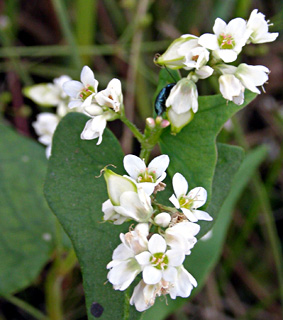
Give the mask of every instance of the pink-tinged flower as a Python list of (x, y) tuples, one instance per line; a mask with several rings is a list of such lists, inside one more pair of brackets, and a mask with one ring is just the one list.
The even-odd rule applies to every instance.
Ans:
[(225, 62), (231, 62), (237, 60), (237, 55), (241, 52), (242, 48), (246, 43), (249, 36), (249, 32), (247, 30), (247, 25), (245, 20), (241, 18), (237, 18), (232, 20), (227, 24), (221, 19), (217, 17), (213, 28), (214, 34), (207, 33), (201, 36), (198, 43), (202, 46), (213, 51), (213, 55), (217, 58), (222, 60)]
[(69, 108), (85, 107), (91, 105), (94, 95), (97, 93), (98, 81), (96, 80), (92, 71), (88, 66), (84, 66), (81, 72), (81, 82), (73, 80), (72, 81), (68, 81), (63, 84), (63, 89), (67, 95), (71, 97), (71, 100), (68, 105)]

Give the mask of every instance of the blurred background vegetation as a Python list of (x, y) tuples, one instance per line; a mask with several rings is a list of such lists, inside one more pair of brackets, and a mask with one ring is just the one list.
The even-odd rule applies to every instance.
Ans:
[[(37, 83), (52, 82), (53, 78), (66, 74), (78, 80), (83, 64), (91, 67), (100, 83), (100, 89), (104, 88), (110, 79), (116, 77), (122, 80), (126, 112), (129, 118), (142, 129), (145, 117), (152, 116), (154, 94), (157, 86), (159, 69), (152, 63), (155, 53), (162, 53), (174, 38), (186, 33), (198, 35), (212, 30), (215, 18), (219, 17), (227, 22), (237, 16), (247, 19), (251, 11), (256, 8), (275, 24), (269, 28), (271, 32), (283, 30), (283, 6), (280, 0), (261, 1), (241, 0), (155, 0), (5, 0), (0, 3), (0, 58), (0, 110), (5, 121), (11, 123), (20, 134), (37, 139), (31, 124), (39, 112), (46, 111), (23, 96), (22, 88)], [(266, 145), (268, 151), (266, 159), (254, 176), (237, 204), (219, 264), (208, 278), (205, 286), (183, 309), (172, 315), (168, 319), (282, 319), (281, 301), (283, 296), (282, 267), (283, 215), (283, 174), (282, 170), (283, 156), (283, 92), (282, 88), (283, 72), (283, 44), (281, 35), (274, 43), (245, 47), (240, 61), (253, 65), (265, 65), (271, 70), (270, 79), (265, 88), (266, 94), (262, 94), (228, 123), (219, 135), (219, 141), (239, 145), (248, 150), (262, 144)], [(50, 253), (49, 262), (31, 285), (12, 296), (0, 297), (0, 319), (47, 319), (44, 315), (32, 309), (31, 305), (45, 313), (46, 278), (50, 277), (51, 262), (58, 258), (58, 248)], [(61, 299), (65, 312), (63, 319), (77, 320), (86, 318), (83, 291), (79, 267), (73, 258), (72, 266), (60, 274)], [(109, 125), (120, 140), (126, 154), (136, 148), (130, 134), (120, 123), (115, 121)], [(213, 94), (218, 91), (218, 84), (209, 79), (200, 84), (199, 91), (202, 95)], [(65, 252), (62, 248), (59, 252), (65, 258)]]

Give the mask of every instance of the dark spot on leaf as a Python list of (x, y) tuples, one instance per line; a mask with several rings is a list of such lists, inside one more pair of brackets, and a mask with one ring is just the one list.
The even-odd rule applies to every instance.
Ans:
[(91, 313), (94, 317), (99, 318), (102, 314), (104, 310), (104, 308), (99, 303), (95, 302), (93, 302), (90, 309)]

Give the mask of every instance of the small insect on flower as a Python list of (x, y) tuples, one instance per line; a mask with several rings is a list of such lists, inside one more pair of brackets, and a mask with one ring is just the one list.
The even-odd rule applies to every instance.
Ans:
[(161, 90), (157, 96), (155, 102), (155, 111), (158, 116), (162, 115), (166, 109), (166, 104), (165, 106), (166, 101), (169, 96), (172, 89), (176, 84), (177, 83), (171, 83), (162, 88)]

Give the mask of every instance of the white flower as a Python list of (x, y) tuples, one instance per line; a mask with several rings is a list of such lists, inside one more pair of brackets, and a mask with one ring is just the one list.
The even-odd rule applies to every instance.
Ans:
[(189, 296), (193, 288), (197, 286), (197, 283), (193, 276), (182, 266), (176, 268), (177, 270), (177, 276), (175, 282), (169, 282), (162, 279), (159, 283), (151, 285), (147, 284), (142, 280), (139, 283), (135, 288), (131, 297), (130, 302), (131, 305), (135, 305), (136, 310), (140, 312), (144, 311), (151, 307), (154, 304), (156, 297), (164, 296), (169, 293), (171, 298), (174, 299), (178, 296), (185, 298)]
[(197, 77), (197, 81), (199, 79), (205, 79), (209, 77), (213, 74), (214, 70), (213, 68), (207, 65), (205, 65), (203, 66), (194, 72), (196, 77)]
[(171, 215), (169, 213), (163, 212), (155, 216), (154, 221), (156, 224), (162, 227), (166, 228), (169, 224), (171, 220)]
[(167, 108), (166, 113), (168, 119), (169, 119), (171, 126), (171, 132), (175, 134), (180, 132), (184, 126), (185, 126), (193, 119), (194, 115), (193, 111), (190, 109), (189, 111), (179, 114), (178, 114), (171, 108)]
[(46, 153), (47, 158), (49, 158), (51, 151), (52, 138), (56, 128), (60, 120), (60, 119), (56, 114), (44, 112), (37, 115), (36, 121), (31, 124), (34, 128), (37, 135), (39, 136), (38, 141), (43, 144), (47, 146)]
[(153, 213), (153, 209), (151, 203), (150, 197), (142, 188), (138, 188), (138, 192), (130, 191), (123, 192), (120, 197), (120, 206), (114, 206), (114, 210), (121, 215), (126, 217), (127, 219), (131, 219), (140, 222), (148, 222), (151, 217)]
[(246, 21), (241, 18), (237, 18), (232, 20), (227, 24), (221, 19), (217, 17), (213, 28), (214, 34), (206, 34), (202, 35), (199, 39), (199, 44), (208, 49), (213, 50), (213, 54), (216, 58), (220, 58), (225, 62), (231, 62), (236, 60), (238, 55), (241, 51), (243, 46), (245, 45), (249, 35), (246, 28)]
[(112, 257), (113, 260), (107, 265), (107, 269), (111, 269), (107, 276), (108, 280), (112, 283), (115, 290), (119, 290), (123, 291), (130, 285), (135, 278), (141, 271), (141, 267), (135, 258), (136, 255), (146, 250), (148, 244), (147, 237), (149, 232), (149, 228), (148, 224), (138, 224), (133, 231), (131, 231), (125, 234), (120, 234), (120, 238), (122, 242), (114, 251)]
[(105, 221), (110, 221), (114, 223), (112, 224), (119, 225), (123, 223), (127, 220), (127, 217), (123, 216), (116, 212), (114, 207), (110, 199), (109, 199), (102, 203), (102, 210), (104, 214), (103, 219)]
[(187, 70), (195, 69), (198, 70), (208, 62), (209, 58), (209, 51), (202, 46), (201, 47), (198, 43), (198, 38), (196, 38), (185, 42), (181, 45), (178, 51), (181, 55), (183, 55), (185, 59), (183, 68)]
[(169, 282), (174, 282), (177, 276), (177, 271), (176, 267), (180, 266), (183, 262), (185, 258), (185, 254), (180, 250), (167, 250), (167, 246), (166, 242), (164, 238), (158, 234), (153, 234), (148, 243), (148, 251), (144, 251), (135, 257), (138, 262), (142, 267), (143, 273), (142, 271), (143, 281), (147, 284), (155, 284), (159, 283), (163, 279)]
[(181, 249), (187, 255), (189, 255), (197, 240), (194, 236), (199, 233), (200, 227), (200, 226), (194, 223), (187, 221), (183, 221), (179, 223), (178, 223), (173, 226), (166, 229), (165, 231), (165, 235), (164, 236), (167, 243), (172, 249)]
[(169, 292), (171, 299), (176, 299), (177, 296), (184, 297), (182, 298), (187, 298), (191, 293), (192, 289), (197, 286), (197, 283), (194, 277), (185, 269), (183, 265), (177, 268), (177, 278), (174, 283), (174, 284), (171, 288), (170, 286)]
[(241, 82), (245, 88), (255, 93), (260, 94), (260, 91), (255, 87), (259, 86), (262, 86), (268, 79), (269, 70), (267, 67), (259, 65), (255, 66), (249, 65), (242, 63), (237, 68), (235, 75)]
[(251, 14), (247, 23), (247, 30), (249, 31), (250, 35), (248, 41), (249, 42), (256, 44), (261, 43), (271, 42), (275, 40), (278, 36), (279, 34), (278, 32), (272, 33), (268, 32), (269, 23), (270, 22), (265, 20), (265, 15), (259, 12), (258, 13), (258, 9), (254, 9), (251, 13)]
[(244, 101), (244, 92), (245, 88), (246, 88), (255, 93), (260, 94), (260, 92), (257, 86), (262, 86), (268, 79), (269, 69), (264, 66), (251, 66), (243, 63), (236, 67), (222, 64), (217, 66), (218, 70), (224, 74), (219, 77), (220, 91), (224, 98), (235, 103), (241, 105)]
[(191, 110), (195, 113), (197, 112), (198, 108), (198, 92), (195, 84), (193, 81), (186, 78), (184, 78), (177, 82), (177, 83), (172, 89), (169, 96), (166, 101), (166, 107), (171, 107), (175, 113), (180, 114), (184, 113), (190, 110)]
[(71, 101), (70, 101), (68, 106), (72, 109), (72, 108), (89, 106), (92, 102), (93, 97), (97, 93), (98, 81), (96, 80), (92, 71), (88, 66), (84, 66), (81, 72), (81, 82), (72, 80), (64, 83), (63, 85), (63, 89), (67, 95), (71, 97)]
[(123, 103), (123, 99), (121, 83), (119, 79), (113, 78), (108, 84), (106, 89), (99, 92), (95, 95), (95, 99), (97, 103), (101, 106), (105, 106), (110, 108), (114, 110), (115, 112), (119, 112)]
[(188, 53), (181, 49), (184, 44), (187, 44), (196, 39), (198, 38), (195, 35), (185, 34), (173, 41), (168, 48), (165, 53), (158, 57), (155, 61), (158, 65), (164, 65), (169, 68), (174, 69), (178, 69), (186, 67), (185, 62), (186, 60), (185, 55)]
[[(56, 106), (60, 108), (60, 109), (66, 107), (67, 103), (68, 103), (68, 99), (62, 87), (64, 83), (72, 79), (66, 75), (62, 75), (62, 76), (53, 80), (53, 83), (46, 83), (34, 85), (29, 87), (25, 87), (23, 91), (26, 96), (37, 104), (43, 106)], [(64, 116), (65, 114), (61, 115), (61, 113), (57, 111), (58, 116)]]
[(92, 140), (98, 138), (97, 146), (98, 145), (102, 142), (102, 137), (107, 124), (107, 120), (113, 120), (113, 114), (110, 112), (105, 112), (102, 114), (94, 117), (86, 122), (86, 124), (81, 134), (81, 139), (86, 140)]
[(188, 184), (186, 180), (180, 173), (176, 173), (173, 177), (173, 188), (175, 193), (169, 199), (178, 210), (180, 208), (189, 221), (195, 222), (199, 220), (204, 220), (211, 221), (212, 217), (207, 213), (203, 211), (196, 209), (204, 205), (206, 201), (207, 197), (207, 193), (205, 189), (201, 187), (197, 187), (193, 189), (187, 194), (188, 190)]
[(143, 188), (145, 192), (149, 195), (153, 194), (154, 189), (159, 183), (165, 179), (166, 175), (166, 170), (169, 164), (169, 157), (166, 155), (161, 155), (155, 158), (151, 161), (147, 168), (144, 161), (138, 157), (130, 154), (125, 156), (123, 161), (125, 170), (126, 170), (130, 177), (138, 186)]
[(219, 77), (218, 82), (219, 80), (220, 91), (223, 97), (227, 100), (232, 101), (236, 104), (240, 105), (243, 104), (244, 100), (244, 91), (245, 89), (240, 80), (236, 78), (233, 74), (224, 74)]

